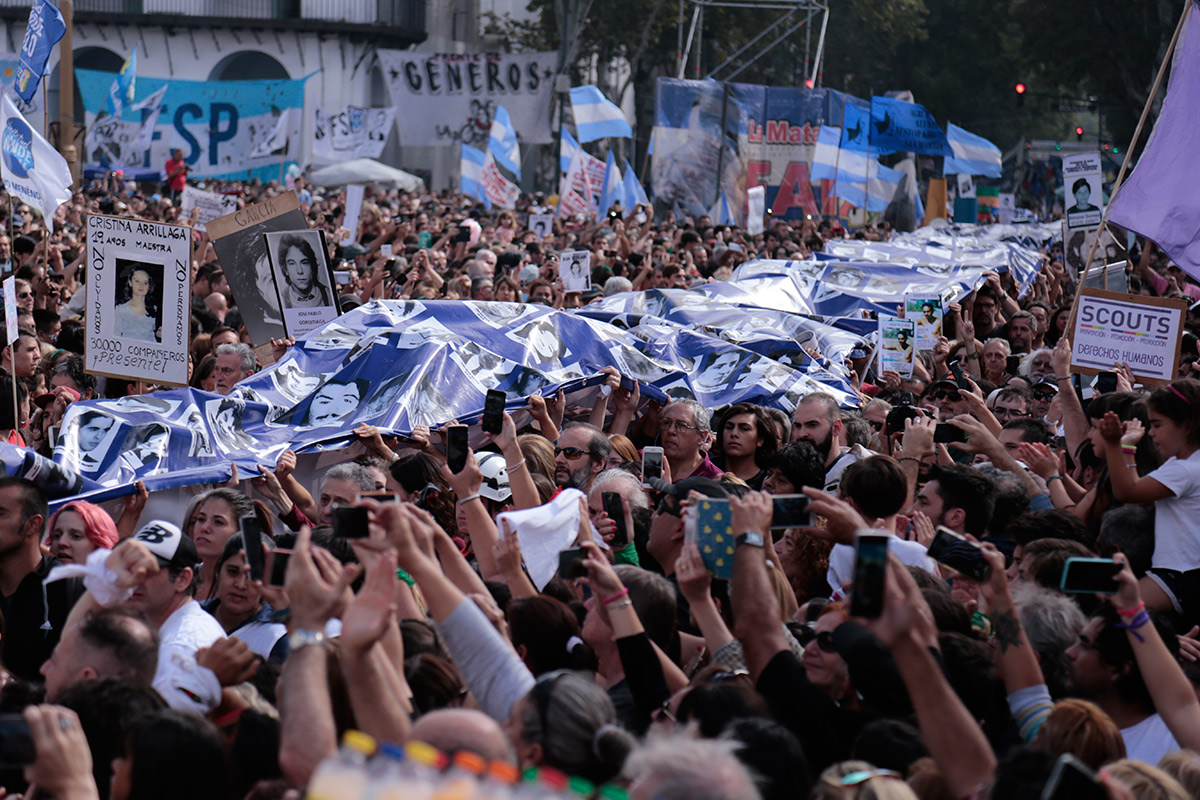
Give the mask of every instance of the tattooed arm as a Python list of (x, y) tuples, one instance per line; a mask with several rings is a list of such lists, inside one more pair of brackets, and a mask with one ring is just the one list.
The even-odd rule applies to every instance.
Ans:
[(1036, 656), (1022, 628), (1016, 608), (1009, 590), (1005, 569), (1004, 556), (990, 544), (983, 544), (983, 549), (992, 569), (990, 578), (980, 586), (986, 612), (991, 618), (997, 646), (998, 666), (1002, 666), (1006, 690), (1010, 695), (1019, 690), (1044, 684), (1044, 679)]

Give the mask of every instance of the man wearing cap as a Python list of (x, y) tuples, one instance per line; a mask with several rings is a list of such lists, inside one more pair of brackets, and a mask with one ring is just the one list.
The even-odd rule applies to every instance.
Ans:
[(173, 709), (203, 714), (215, 707), (220, 699), (221, 689), (215, 674), (196, 663), (197, 651), (225, 638), (225, 632), (213, 616), (207, 613), (194, 598), (200, 561), (194, 543), (170, 522), (155, 520), (143, 526), (129, 539), (122, 541), (111, 551), (96, 549), (84, 564), (61, 567), (48, 579), (47, 588), (61, 575), (83, 575), (89, 592), (73, 607), (67, 626), (73, 628), (98, 606), (107, 607), (119, 606), (140, 613), (159, 636), (158, 661), (152, 685)]
[(0, 608), (4, 621), (4, 633), (0, 643), (0, 657), (9, 672), (26, 681), (38, 681), (41, 664), (50, 656), (60, 638), (73, 604), (83, 590), (77, 582), (64, 582), (43, 585), (43, 579), (57, 562), (41, 552), (40, 546), (48, 510), (46, 497), (40, 488), (28, 479), (16, 477), (0, 477)]

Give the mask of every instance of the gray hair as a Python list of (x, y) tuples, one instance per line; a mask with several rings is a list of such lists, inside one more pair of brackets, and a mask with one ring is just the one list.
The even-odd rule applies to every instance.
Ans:
[(606, 281), (603, 288), (603, 294), (607, 297), (619, 293), (632, 291), (633, 287), (632, 282), (627, 278), (620, 276), (611, 276)]
[(329, 479), (335, 479), (357, 484), (361, 491), (375, 491), (375, 481), (366, 467), (353, 462), (344, 462), (331, 467), (325, 474), (322, 480), (322, 488)]
[(692, 410), (694, 417), (694, 423), (697, 427), (700, 433), (705, 434), (711, 432), (711, 419), (709, 413), (702, 404), (695, 400), (690, 398), (677, 398), (668, 403), (667, 408), (674, 405), (682, 405)]
[(242, 372), (249, 372), (255, 369), (256, 359), (253, 350), (249, 345), (242, 343), (226, 343), (220, 345), (216, 348), (215, 355), (234, 355), (239, 357), (241, 361), (240, 368)]
[(984, 344), (984, 348), (993, 343), (999, 343), (1002, 347), (1003, 351), (1006, 356), (1011, 355), (1011, 345), (1007, 340), (999, 337), (988, 338)]
[(1065, 653), (1077, 640), (1087, 621), (1077, 604), (1070, 598), (1034, 583), (1022, 581), (1012, 585), (1012, 595), (1023, 628), (1031, 646), (1038, 656), (1043, 674), (1053, 696), (1060, 696), (1065, 686), (1071, 668)]
[(608, 491), (616, 491), (629, 501), (631, 511), (635, 512), (649, 508), (649, 499), (641, 484), (640, 478), (623, 469), (615, 468), (600, 472), (593, 482), (591, 489), (592, 493)]
[(615, 708), (607, 693), (592, 680), (579, 673), (568, 671), (544, 674), (527, 696), (520, 718), (519, 737), (522, 741), (541, 744), (547, 765), (598, 783), (603, 783), (619, 774), (626, 758), (636, 745), (636, 739), (618, 725)]
[(1040, 354), (1053, 354), (1052, 348), (1041, 348), (1033, 351), (1023, 357), (1018, 370), (1020, 376), (1029, 378), (1034, 359)]
[(864, 415), (868, 411), (875, 408), (882, 408), (885, 414), (891, 411), (893, 407), (891, 404), (884, 400), (880, 399), (873, 399), (862, 405), (862, 411)]
[(670, 736), (652, 737), (627, 759), (623, 775), (630, 780), (640, 780), (652, 786), (653, 797), (663, 800), (760, 800), (760, 794), (749, 771), (735, 755), (741, 745), (735, 741), (692, 738), (684, 733)]

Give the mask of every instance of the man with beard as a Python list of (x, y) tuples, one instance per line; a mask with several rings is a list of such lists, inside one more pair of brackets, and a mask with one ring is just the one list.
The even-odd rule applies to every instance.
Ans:
[(812, 393), (802, 398), (797, 405), (794, 416), (791, 442), (806, 442), (813, 446), (824, 461), (826, 472), (824, 490), (832, 493), (836, 492), (844, 469), (862, 456), (854, 449), (837, 445), (843, 434), (843, 424), (840, 418), (840, 411), (836, 398), (826, 393)]
[(572, 422), (565, 426), (555, 445), (555, 481), (560, 487), (581, 489), (586, 495), (595, 478), (605, 467), (611, 448), (608, 438), (599, 428), (586, 423)]

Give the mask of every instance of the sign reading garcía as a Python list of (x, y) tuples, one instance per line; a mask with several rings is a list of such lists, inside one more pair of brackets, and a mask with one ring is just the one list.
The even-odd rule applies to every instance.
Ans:
[(1081, 290), (1072, 340), (1073, 345), (1071, 367), (1073, 371), (1088, 374), (1110, 370), (1117, 364), (1127, 363), (1135, 377), (1146, 383), (1168, 382), (1175, 377), (1186, 304), (1183, 300), (1137, 296), (1086, 287)]
[(129, 218), (90, 214), (87, 219), (86, 370), (97, 374), (176, 385), (187, 384), (190, 306), (190, 252), (191, 228)]
[(549, 119), (558, 53), (500, 54), (411, 53), (392, 50), (378, 50), (377, 54), (386, 79), (393, 105), (398, 109), (397, 123), (402, 145), (446, 145), (462, 143), (482, 148), (486, 145), (496, 106), (503, 105), (525, 144), (552, 142)]

